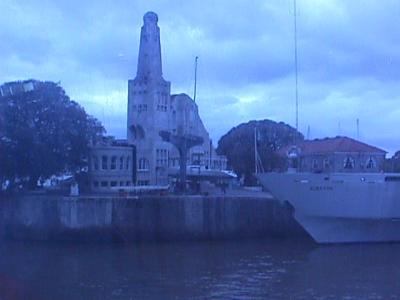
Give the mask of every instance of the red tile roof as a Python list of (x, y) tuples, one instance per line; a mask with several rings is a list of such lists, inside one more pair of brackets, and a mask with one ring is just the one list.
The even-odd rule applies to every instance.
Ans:
[[(383, 150), (378, 148), (361, 142), (348, 137), (342, 136), (336, 136), (338, 137), (310, 140), (302, 141), (297, 145), (300, 149), (301, 155), (316, 154), (321, 154), (337, 152), (343, 152), (347, 153), (351, 152), (362, 153), (373, 153), (386, 154), (387, 152)], [(279, 150), (280, 155), (286, 155), (289, 149), (294, 146), (286, 146)]]

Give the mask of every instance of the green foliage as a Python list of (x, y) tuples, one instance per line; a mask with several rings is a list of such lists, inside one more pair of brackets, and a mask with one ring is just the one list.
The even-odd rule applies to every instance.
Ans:
[(303, 135), (288, 125), (281, 122), (279, 123), (269, 120), (263, 120), (261, 121), (251, 121), (233, 128), (219, 140), (217, 151), (220, 154), (226, 155), (228, 159), (228, 163), (239, 176), (245, 176), (245, 184), (255, 184), (255, 179), (253, 175), (255, 172), (255, 152), (254, 150), (255, 128), (257, 128), (257, 149), (265, 171), (280, 170), (284, 168), (287, 161), (275, 152), (285, 146), (304, 139)]
[(67, 172), (74, 172), (85, 166), (89, 144), (103, 135), (104, 129), (99, 121), (88, 115), (80, 105), (69, 98), (58, 84), (51, 82), (36, 82), (36, 87), (32, 91), (16, 93), (15, 95), (0, 97), (0, 183), (9, 180), (13, 182), (17, 180), (36, 186), (38, 178), (47, 178), (52, 175)]

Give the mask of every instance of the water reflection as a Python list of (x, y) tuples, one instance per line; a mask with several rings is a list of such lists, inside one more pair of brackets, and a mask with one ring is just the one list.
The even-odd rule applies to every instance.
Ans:
[(78, 298), (87, 299), (185, 299), (189, 297), (195, 299), (214, 298), (267, 299), (334, 299), (338, 298), (357, 299), (395, 299), (400, 292), (398, 263), (400, 258), (400, 245), (395, 244), (334, 246), (319, 247), (307, 241), (264, 240), (260, 241), (244, 241), (126, 245), (108, 245), (48, 243), (4, 242), (0, 245), (0, 298), (74, 299)]

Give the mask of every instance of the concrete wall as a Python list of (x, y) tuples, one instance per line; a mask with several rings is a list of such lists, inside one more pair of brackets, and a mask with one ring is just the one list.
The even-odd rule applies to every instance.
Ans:
[(288, 208), (271, 199), (263, 198), (231, 197), (206, 197), (202, 196), (121, 198), (115, 197), (69, 197), (42, 195), (17, 197), (0, 199), (0, 236), (13, 239), (64, 240), (144, 241), (178, 240), (224, 239), (278, 236), (301, 236), (305, 234), (298, 224), (294, 221)]

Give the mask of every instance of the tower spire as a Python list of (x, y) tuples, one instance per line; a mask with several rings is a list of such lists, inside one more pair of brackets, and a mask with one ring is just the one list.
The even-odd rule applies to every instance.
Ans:
[(147, 12), (142, 19), (144, 23), (141, 29), (140, 43), (139, 52), (137, 74), (137, 78), (148, 80), (154, 79), (158, 79), (162, 77), (161, 49), (160, 42), (160, 30), (157, 23), (158, 21), (158, 17), (156, 13), (152, 12)]

